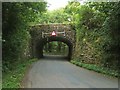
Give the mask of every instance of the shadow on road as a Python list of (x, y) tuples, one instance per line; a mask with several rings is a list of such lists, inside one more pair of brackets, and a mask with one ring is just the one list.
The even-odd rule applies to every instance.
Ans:
[(45, 55), (42, 57), (46, 60), (56, 60), (63, 61), (67, 61), (67, 59), (68, 61), (67, 56), (57, 55)]

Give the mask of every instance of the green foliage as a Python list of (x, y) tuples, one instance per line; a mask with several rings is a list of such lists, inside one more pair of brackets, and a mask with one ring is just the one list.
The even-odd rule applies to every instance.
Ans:
[(61, 8), (56, 10), (50, 11), (48, 11), (39, 16), (40, 17), (39, 22), (39, 23), (44, 24), (48, 23), (46, 24), (53, 23), (74, 23), (76, 14), (79, 13), (80, 3), (76, 1), (74, 1), (76, 2), (73, 1), (69, 2), (67, 6), (65, 8)]
[(69, 0), (68, 5), (67, 4), (64, 10), (64, 12), (68, 14), (69, 16), (70, 14), (69, 20), (70, 18), (70, 23), (73, 24), (75, 24), (75, 22), (77, 18), (75, 18), (79, 15), (77, 14), (81, 12), (80, 11), (81, 6), (79, 2), (77, 1), (70, 1)]
[(116, 70), (118, 69), (118, 60), (120, 56), (119, 54), (120, 44), (120, 34), (118, 26), (119, 26), (119, 11), (120, 13), (119, 7), (119, 3), (117, 2), (89, 2), (84, 5), (80, 5), (80, 3), (74, 0), (75, 1), (69, 1), (65, 8), (63, 8), (45, 13), (41, 16), (40, 23), (68, 23), (72, 24), (75, 29), (76, 33), (76, 40), (74, 58), (80, 59), (78, 60), (85, 63), (89, 63), (93, 64), (98, 65)]
[[(3, 33), (2, 40), (3, 45), (2, 49), (3, 53), (3, 70), (4, 72), (9, 69), (13, 69), (12, 65), (15, 65), (15, 62), (17, 62), (23, 58), (28, 57), (29, 57), (29, 47), (30, 39), (29, 30), (29, 26), (35, 24), (39, 22), (40, 24), (61, 23), (70, 23), (75, 29), (76, 35), (75, 37), (76, 39), (74, 57), (76, 63), (81, 66), (95, 71), (109, 74), (113, 71), (118, 69), (119, 65), (118, 66), (118, 61), (120, 57), (119, 51), (120, 49), (120, 30), (119, 28), (120, 24), (119, 19), (120, 21), (120, 2), (91, 2), (87, 3), (84, 5), (80, 5), (80, 3), (76, 1), (70, 1), (66, 7), (65, 8), (61, 8), (57, 10), (51, 11), (43, 12), (46, 11), (46, 2), (32, 3), (23, 2), (17, 3), (7, 2), (2, 4), (3, 6), (2, 12), (3, 22), (2, 20), (3, 28)], [(118, 76), (116, 75), (118, 74), (114, 73), (110, 75)], [(107, 69), (100, 69), (100, 67), (107, 68)], [(106, 70), (108, 69), (111, 70), (110, 72)], [(55, 44), (55, 43), (51, 45), (52, 46), (56, 45)], [(47, 47), (44, 48), (47, 49)]]
[(14, 70), (8, 71), (5, 73), (3, 73), (3, 81), (2, 86), (3, 90), (5, 88), (20, 88), (21, 84), (20, 86), (21, 82), (21, 81), (24, 77), (24, 75), (26, 71), (27, 68), (28, 70), (28, 66), (32, 64), (34, 62), (38, 60), (36, 59), (31, 59), (29, 60), (24, 60), (24, 62), (19, 62), (19, 64), (17, 64), (13, 67), (16, 67)]
[(21, 59), (24, 58), (31, 56), (29, 54), (29, 47), (30, 39), (29, 30), (29, 26), (31, 22), (36, 22), (37, 19), (40, 14), (42, 14), (42, 12), (46, 10), (46, 2), (37, 2), (33, 3), (23, 2), (5, 2), (1, 5), (3, 6), (2, 11), (2, 16), (3, 20), (2, 21), (2, 28), (3, 32), (2, 39), (4, 42), (2, 42), (3, 60), (3, 71), (5, 71), (7, 69), (12, 69), (12, 64), (13, 64), (19, 60), (23, 60)]
[(44, 14), (40, 16), (39, 23), (44, 24), (57, 23), (69, 23), (69, 20), (68, 20), (70, 17), (70, 15), (66, 13), (64, 13), (64, 9), (62, 8), (60, 8), (60, 9), (52, 11), (48, 11), (44, 13), (42, 13)]
[(103, 65), (109, 67), (109, 68), (118, 69), (119, 66), (118, 63), (120, 56), (119, 52), (120, 48), (120, 32), (119, 28), (120, 22), (119, 23), (120, 18), (119, 13), (120, 15), (120, 2), (116, 3), (114, 7), (115, 7), (114, 10), (112, 10), (110, 14), (105, 21), (105, 22), (102, 29), (104, 30), (107, 35), (105, 36), (107, 36), (106, 40), (103, 45), (104, 51), (104, 57), (102, 61)]
[(65, 43), (61, 42), (54, 41), (52, 42), (47, 43), (44, 47), (44, 54), (53, 55), (63, 55), (67, 56), (68, 54), (68, 50), (69, 52), (68, 47)]
[(109, 69), (109, 68), (102, 67), (94, 64), (87, 64), (80, 62), (76, 60), (73, 60), (70, 62), (76, 65), (87, 69), (90, 70), (96, 71), (96, 72), (105, 74), (110, 76), (119, 77), (119, 75), (117, 71)]
[[(83, 5), (79, 8), (79, 12), (75, 15), (76, 17), (74, 25), (75, 25), (76, 31), (76, 41), (75, 54), (74, 58), (77, 58), (79, 61), (80, 62), (92, 64), (99, 65), (103, 67), (106, 67), (111, 69), (118, 70), (118, 60), (120, 56), (118, 51), (120, 48), (120, 35), (119, 37), (120, 32), (118, 27), (119, 23), (119, 3), (115, 2), (117, 3), (108, 2), (110, 3), (105, 2), (107, 3), (88, 3), (84, 5)], [(107, 8), (105, 10), (105, 7), (109, 7)], [(109, 8), (110, 7), (112, 8)]]
[(88, 4), (87, 5), (91, 8), (98, 12), (102, 13), (107, 17), (110, 13), (111, 15), (111, 10), (114, 10), (115, 6), (115, 3), (117, 2), (88, 2)]
[(77, 1), (69, 1), (67, 6), (65, 8), (65, 12), (71, 15), (75, 15), (75, 14), (79, 13), (80, 5), (81, 4)]

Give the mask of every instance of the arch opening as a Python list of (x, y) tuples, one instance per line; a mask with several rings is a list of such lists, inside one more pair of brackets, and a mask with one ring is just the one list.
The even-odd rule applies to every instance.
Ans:
[(68, 56), (69, 49), (68, 45), (62, 42), (58, 41), (53, 41), (46, 43), (43, 48), (43, 56), (47, 56), (45, 55), (49, 56), (47, 55), (61, 56), (66, 56), (64, 57)]
[(42, 38), (40, 41), (39, 39), (36, 45), (36, 52), (35, 56), (38, 58), (42, 58), (44, 55), (43, 56), (44, 52), (44, 48), (46, 44), (52, 42), (56, 41), (57, 42), (61, 42), (67, 45), (68, 47), (68, 52), (67, 59), (70, 60), (72, 55), (73, 47), (72, 41), (71, 43), (70, 40), (67, 39), (63, 37), (53, 36), (49, 36), (51, 37)]

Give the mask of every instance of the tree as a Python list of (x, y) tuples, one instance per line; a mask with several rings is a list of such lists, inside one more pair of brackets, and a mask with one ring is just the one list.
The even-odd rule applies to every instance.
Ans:
[(46, 24), (53, 23), (68, 23), (69, 21), (68, 22), (69, 15), (66, 13), (65, 13), (63, 8), (60, 8), (60, 9), (52, 11), (48, 11), (41, 16), (39, 17), (41, 17), (39, 21), (41, 24), (48, 23)]
[(38, 2), (33, 3), (21, 2), (6, 2), (2, 4), (3, 8), (2, 9), (2, 18), (3, 16), (2, 25), (3, 34), (2, 37), (3, 41), (6, 41), (4, 42), (3, 43), (3, 48), (2, 46), (3, 52), (3, 63), (5, 67), (9, 65), (9, 66), (13, 66), (11, 64), (16, 62), (21, 59), (26, 57), (30, 55), (28, 55), (29, 41), (30, 37), (29, 32), (29, 25), (31, 22), (35, 22), (37, 20), (38, 16), (38, 14), (42, 14), (42, 12), (46, 10), (46, 4), (48, 3), (44, 2), (42, 2), (36, 3)]

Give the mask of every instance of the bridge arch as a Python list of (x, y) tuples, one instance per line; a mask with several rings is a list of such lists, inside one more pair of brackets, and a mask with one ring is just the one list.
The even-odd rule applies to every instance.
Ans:
[(53, 41), (57, 41), (65, 43), (68, 47), (68, 51), (69, 49), (67, 59), (70, 60), (72, 55), (73, 49), (73, 43), (69, 40), (66, 38), (58, 36), (51, 36), (49, 37), (43, 38), (38, 41), (35, 48), (36, 50), (35, 49), (36, 53), (36, 57), (38, 58), (42, 58), (43, 56), (43, 49), (46, 44)]
[[(31, 37), (30, 44), (29, 48), (30, 46), (30, 57), (33, 58), (39, 58), (43, 57), (43, 49), (45, 44), (53, 41), (57, 41), (65, 43), (68, 47), (69, 50), (68, 59), (70, 59), (75, 55), (72, 55), (72, 51), (74, 54), (75, 46), (75, 41), (76, 43), (75, 37), (75, 33), (76, 35), (74, 27), (70, 24), (63, 24), (59, 23), (57, 24), (41, 24), (35, 25), (30, 27), (30, 35)], [(51, 36), (51, 34), (54, 30), (55, 31), (57, 35), (55, 36)]]

